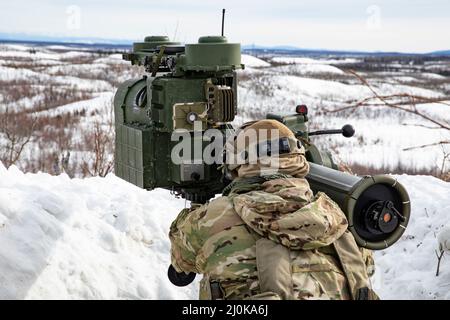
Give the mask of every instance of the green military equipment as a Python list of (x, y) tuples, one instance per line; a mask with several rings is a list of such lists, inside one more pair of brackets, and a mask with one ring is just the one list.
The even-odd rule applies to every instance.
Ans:
[(320, 191), (324, 192), (338, 204), (347, 216), (349, 224), (349, 229), (353, 234), (358, 244), (363, 247), (377, 250), (387, 248), (398, 240), (406, 228), (410, 217), (410, 200), (407, 192), (403, 186), (393, 178), (387, 175), (381, 175), (358, 177), (312, 163), (310, 163), (310, 170), (307, 178), (311, 188), (315, 192)]
[[(212, 128), (225, 136), (234, 129), (231, 124), (238, 112), (237, 99), (237, 81), (236, 70), (245, 68), (241, 63), (240, 44), (228, 42), (224, 36), (214, 36), (200, 37), (198, 43), (181, 45), (164, 36), (149, 36), (133, 45), (133, 51), (124, 55), (124, 59), (135, 65), (142, 65), (148, 74), (124, 82), (118, 89), (114, 99), (115, 124), (116, 132), (115, 175), (144, 189), (165, 188), (186, 199), (198, 203), (204, 203), (222, 191), (227, 184), (221, 169), (222, 152), (217, 152), (214, 163), (206, 163), (202, 156), (214, 139), (203, 134)], [(289, 127), (305, 147), (307, 160), (311, 163), (311, 171), (307, 177), (314, 192), (323, 191), (339, 205), (348, 218), (349, 226), (359, 245), (373, 249), (383, 249), (397, 241), (402, 234), (409, 220), (410, 208), (408, 194), (401, 184), (390, 177), (384, 175), (360, 178), (338, 171), (330, 153), (319, 148), (311, 142), (310, 135), (342, 133), (346, 137), (353, 136), (354, 130), (348, 124), (341, 129), (310, 132), (308, 128), (308, 111), (305, 105), (298, 105), (295, 111), (284, 114), (268, 114), (266, 119), (275, 119)], [(183, 153), (181, 162), (174, 162), (172, 152), (184, 136), (190, 142), (187, 155)], [(216, 142), (223, 148), (225, 140)]]
[(194, 156), (183, 163), (173, 164), (171, 157), (171, 152), (178, 141), (172, 141), (174, 132), (187, 133), (193, 141), (202, 146), (202, 152), (208, 143), (201, 138), (195, 138), (194, 122), (201, 121), (201, 127), (197, 131), (203, 132), (208, 129), (216, 129), (224, 133), (231, 128), (230, 123), (237, 113), (237, 82), (235, 70), (242, 68), (240, 50), (240, 44), (229, 43), (225, 37), (221, 36), (200, 37), (198, 43), (181, 46), (163, 36), (148, 36), (145, 41), (133, 44), (133, 52), (124, 54), (124, 59), (129, 60), (132, 64), (144, 66), (149, 75), (124, 82), (118, 89), (114, 99), (116, 134), (115, 170), (116, 175), (142, 188), (149, 189), (160, 187), (169, 189), (193, 202), (204, 202), (223, 190), (223, 184), (217, 164), (205, 165), (194, 151), (195, 143), (192, 149)]

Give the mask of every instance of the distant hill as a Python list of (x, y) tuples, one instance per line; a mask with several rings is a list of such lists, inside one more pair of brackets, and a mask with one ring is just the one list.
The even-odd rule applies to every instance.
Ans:
[[(120, 39), (90, 38), (74, 37), (39, 36), (22, 33), (12, 34), (0, 32), (0, 43), (26, 43), (36, 45), (46, 45), (63, 44), (67, 46), (79, 46), (95, 48), (118, 49), (127, 49), (131, 48), (132, 43), (138, 40)], [(320, 49), (315, 49), (301, 48), (287, 45), (273, 46), (265, 46), (252, 44), (250, 45), (242, 45), (242, 51), (248, 53), (276, 53), (288, 55), (348, 55), (363, 56), (372, 55), (382, 56), (405, 55), (450, 55), (450, 50), (436, 51), (424, 54), (401, 52), (389, 52), (379, 51), (375, 52), (365, 51), (340, 50)]]
[(450, 50), (445, 50), (441, 51), (436, 51), (429, 53), (432, 55), (450, 55)]
[[(260, 53), (276, 53), (286, 55), (334, 55), (357, 56), (382, 56), (409, 55), (413, 56), (422, 55), (428, 55), (428, 54), (388, 51), (377, 51), (373, 52), (369, 51), (336, 50), (324, 49), (313, 49), (301, 48), (290, 46), (271, 46), (247, 45), (243, 45), (242, 48), (243, 52), (259, 54)], [(445, 51), (439, 51), (442, 52), (447, 52)]]
[(0, 32), (0, 41), (25, 42), (30, 42), (61, 43), (67, 43), (92, 44), (97, 44), (120, 45), (128, 45), (130, 46), (133, 42), (133, 40), (125, 39), (111, 39), (99, 38), (87, 37), (89, 38), (81, 37), (60, 37), (52, 36), (36, 35), (32, 35), (24, 33), (17, 33), (13, 34), (5, 33)]
[(25, 34), (9, 34), (0, 32), (0, 43), (8, 43), (27, 44), (35, 46), (63, 45), (68, 47), (81, 48), (79, 47), (95, 50), (99, 49), (104, 50), (115, 50), (117, 49), (122, 50), (131, 49), (133, 40), (115, 40), (99, 38), (62, 37), (36, 36), (32, 36)]

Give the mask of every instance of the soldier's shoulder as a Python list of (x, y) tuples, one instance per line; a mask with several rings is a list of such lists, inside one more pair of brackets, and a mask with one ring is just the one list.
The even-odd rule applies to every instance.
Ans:
[(209, 203), (207, 207), (207, 211), (212, 213), (217, 212), (223, 212), (226, 210), (232, 210), (233, 206), (232, 202), (229, 197), (225, 196), (221, 196), (213, 200)]

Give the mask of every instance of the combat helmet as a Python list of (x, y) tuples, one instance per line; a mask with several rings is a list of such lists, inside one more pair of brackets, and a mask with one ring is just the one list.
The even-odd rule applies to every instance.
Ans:
[(228, 139), (225, 145), (225, 163), (226, 171), (232, 178), (253, 175), (261, 175), (275, 172), (294, 173), (295, 176), (300, 176), (304, 177), (307, 173), (309, 168), (306, 160), (304, 156), (305, 150), (300, 141), (296, 138), (294, 134), (288, 127), (276, 120), (268, 119), (249, 122), (240, 127), (232, 137)]

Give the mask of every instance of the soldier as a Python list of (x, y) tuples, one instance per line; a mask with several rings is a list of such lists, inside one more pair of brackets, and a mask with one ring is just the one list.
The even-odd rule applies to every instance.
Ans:
[[(378, 298), (371, 288), (369, 275), (373, 270), (373, 260), (369, 251), (360, 249), (349, 231), (347, 219), (339, 207), (324, 193), (313, 194), (305, 177), (309, 169), (304, 153), (304, 149), (290, 129), (275, 120), (262, 120), (246, 124), (225, 148), (233, 155), (242, 155), (243, 161), (226, 161), (225, 168), (233, 180), (223, 192), (223, 196), (215, 199), (208, 203), (183, 210), (172, 224), (170, 230), (172, 265), (177, 272), (204, 274), (200, 286), (200, 299), (374, 299)], [(256, 161), (248, 161), (252, 153), (256, 155)], [(240, 137), (248, 137), (242, 145)], [(256, 136), (247, 134), (256, 131)]]

